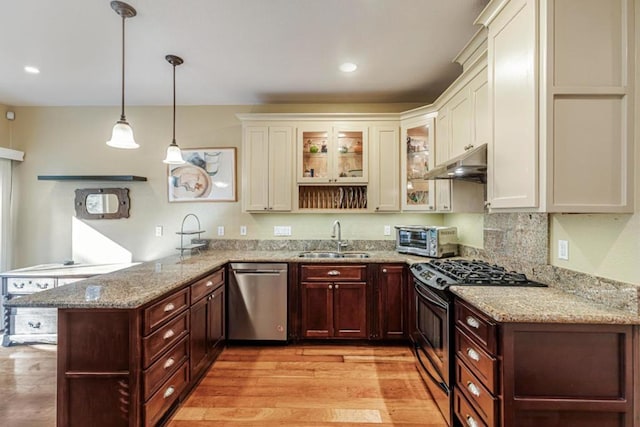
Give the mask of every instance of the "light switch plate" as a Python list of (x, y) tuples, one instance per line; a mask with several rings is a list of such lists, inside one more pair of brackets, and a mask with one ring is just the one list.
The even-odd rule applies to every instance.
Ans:
[(224, 236), (225, 230), (224, 231), (224, 226), (218, 226), (217, 231), (218, 236)]
[(391, 226), (389, 225), (385, 225), (384, 228), (384, 235), (386, 236), (390, 236), (391, 234)]
[(558, 240), (558, 259), (564, 260), (568, 260), (569, 258), (569, 248), (568, 241), (566, 240)]
[(163, 234), (163, 227), (161, 226), (156, 226), (155, 229), (155, 236), (157, 237), (161, 237)]
[(240, 235), (242, 236), (246, 236), (247, 234), (247, 227), (245, 226), (240, 226)]

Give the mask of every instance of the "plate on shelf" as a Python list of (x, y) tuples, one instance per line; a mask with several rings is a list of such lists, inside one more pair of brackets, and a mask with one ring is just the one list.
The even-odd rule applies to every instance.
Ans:
[(204, 198), (208, 196), (212, 187), (211, 179), (204, 169), (193, 165), (186, 165), (177, 167), (171, 171), (170, 180), (173, 197), (178, 198)]

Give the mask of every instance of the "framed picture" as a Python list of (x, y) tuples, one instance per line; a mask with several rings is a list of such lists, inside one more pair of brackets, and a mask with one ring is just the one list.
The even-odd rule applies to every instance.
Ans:
[(182, 149), (182, 155), (186, 163), (181, 165), (168, 165), (168, 196), (169, 202), (192, 202), (196, 201), (223, 202), (233, 202), (237, 200), (236, 187), (236, 147), (226, 147), (222, 148), (210, 148)]

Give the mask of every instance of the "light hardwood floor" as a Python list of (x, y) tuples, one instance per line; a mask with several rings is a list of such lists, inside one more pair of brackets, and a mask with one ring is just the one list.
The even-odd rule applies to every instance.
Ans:
[(284, 347), (231, 347), (226, 349), (202, 381), (174, 416), (169, 427), (261, 427), (284, 426), (308, 427), (317, 426), (358, 426), (447, 427), (415, 369), (414, 359), (409, 349), (405, 347), (297, 345)]
[[(230, 347), (225, 350), (198, 386), (175, 414), (168, 425), (172, 427), (259, 427), (286, 426), (304, 427), (327, 426), (333, 427), (350, 426), (447, 427), (415, 370), (412, 353), (404, 347), (299, 345), (281, 347)], [(49, 345), (0, 347), (0, 424), (12, 427), (55, 427), (56, 347)]]

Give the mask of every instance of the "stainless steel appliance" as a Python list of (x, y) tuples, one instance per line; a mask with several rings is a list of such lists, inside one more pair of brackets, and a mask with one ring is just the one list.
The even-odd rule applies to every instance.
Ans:
[(396, 230), (396, 250), (402, 253), (406, 253), (435, 258), (449, 257), (458, 255), (457, 228), (453, 227), (413, 225), (407, 226), (395, 226)]
[(448, 290), (449, 286), (547, 286), (530, 280), (523, 274), (508, 271), (502, 267), (481, 261), (455, 259), (457, 260), (431, 260), (430, 262), (413, 264), (410, 268), (413, 278), (415, 294), (416, 324), (411, 336), (414, 346), (418, 370), (448, 424), (451, 425), (453, 419), (453, 406), (452, 391), (454, 383), (454, 352), (452, 339), (454, 325), (453, 312), (453, 295)]
[(228, 339), (235, 340), (287, 341), (287, 263), (231, 263), (230, 268), (230, 275), (228, 293)]

